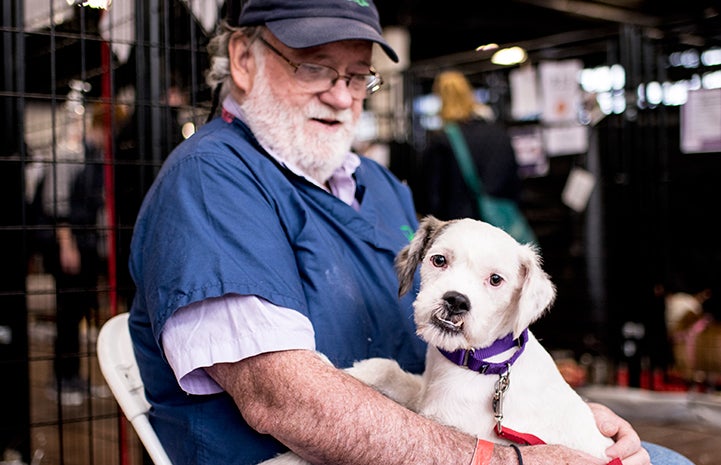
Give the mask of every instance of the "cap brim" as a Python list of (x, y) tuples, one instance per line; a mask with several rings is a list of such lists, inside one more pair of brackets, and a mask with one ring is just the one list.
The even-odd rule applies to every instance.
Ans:
[(398, 62), (399, 58), (396, 53), (379, 33), (369, 25), (353, 19), (344, 18), (315, 17), (311, 18), (294, 18), (265, 22), (268, 29), (285, 45), (292, 48), (306, 48), (343, 40), (368, 40), (378, 44), (393, 62)]

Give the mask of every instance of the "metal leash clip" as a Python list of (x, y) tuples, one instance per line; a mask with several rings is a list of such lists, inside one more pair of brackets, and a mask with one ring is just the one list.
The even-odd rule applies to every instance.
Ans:
[(505, 372), (500, 374), (497, 382), (496, 383), (492, 402), (492, 406), (494, 417), (496, 420), (496, 428), (498, 434), (502, 433), (503, 409), (503, 398), (510, 384), (510, 364), (507, 364), (507, 368)]

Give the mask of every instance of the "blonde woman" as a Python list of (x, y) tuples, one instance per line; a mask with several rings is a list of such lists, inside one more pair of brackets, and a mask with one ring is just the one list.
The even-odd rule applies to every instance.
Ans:
[[(518, 200), (521, 188), (521, 181), (518, 174), (518, 167), (511, 141), (504, 127), (495, 122), (490, 108), (478, 102), (467, 78), (459, 71), (442, 71), (434, 80), (433, 92), (441, 98), (440, 116), (443, 124), (457, 123), (467, 143), (479, 177), (486, 192), (495, 196)], [(430, 132), (428, 143), (422, 155), (421, 182), (422, 189), (417, 192), (418, 209), (423, 213), (432, 214), (443, 220), (465, 217), (480, 218), (474, 194), (466, 184), (450, 143), (443, 130)]]

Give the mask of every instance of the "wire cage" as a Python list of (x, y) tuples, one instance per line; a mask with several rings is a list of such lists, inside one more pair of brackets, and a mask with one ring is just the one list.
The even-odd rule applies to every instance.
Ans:
[(203, 78), (207, 63), (207, 43), (222, 12), (222, 1), (176, 0), (118, 0), (114, 1), (6, 0), (0, 7), (0, 42), (5, 67), (0, 76), (0, 108), (2, 112), (0, 166), (4, 196), (0, 228), (3, 262), (0, 295), (0, 368), (10, 379), (0, 390), (0, 460), (6, 463), (101, 464), (105, 465), (142, 463), (147, 459), (132, 429), (126, 424), (99, 371), (94, 345), (98, 329), (111, 316), (127, 310), (134, 290), (126, 267), (132, 225), (143, 197), (163, 161), (177, 143), (191, 134), (208, 116), (211, 94)]

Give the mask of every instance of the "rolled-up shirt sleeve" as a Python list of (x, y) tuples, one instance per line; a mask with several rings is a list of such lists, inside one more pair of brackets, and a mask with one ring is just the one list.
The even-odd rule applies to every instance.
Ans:
[(233, 363), (262, 353), (298, 349), (315, 350), (314, 329), (308, 318), (293, 309), (277, 306), (258, 296), (230, 294), (216, 298), (210, 298), (179, 308), (167, 322), (161, 336), (164, 353), (181, 388), (189, 394), (204, 395), (222, 392), (222, 388), (205, 372), (204, 368), (219, 363)]

